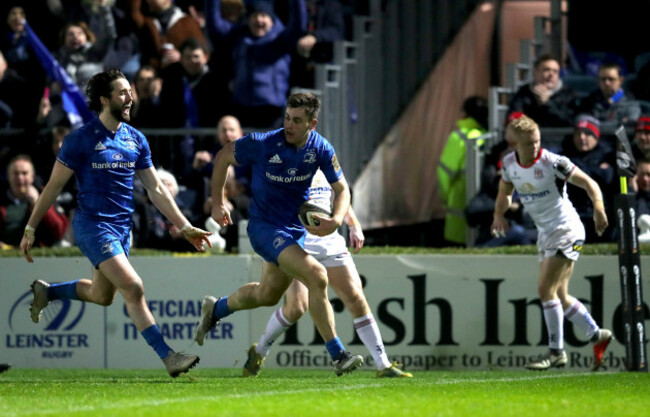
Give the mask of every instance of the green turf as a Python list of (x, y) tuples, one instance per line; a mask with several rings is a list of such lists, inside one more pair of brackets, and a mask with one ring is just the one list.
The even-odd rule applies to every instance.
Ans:
[(540, 373), (526, 372), (416, 372), (413, 379), (388, 380), (375, 378), (374, 373), (363, 371), (337, 378), (332, 371), (264, 370), (259, 378), (242, 379), (238, 369), (199, 369), (173, 380), (161, 370), (34, 370), (13, 369), (0, 376), (0, 416), (7, 416), (197, 416), (223, 417), (228, 416), (350, 416), (359, 417), (396, 416), (572, 416), (647, 416), (650, 390), (650, 375), (637, 373), (577, 373), (558, 371)]

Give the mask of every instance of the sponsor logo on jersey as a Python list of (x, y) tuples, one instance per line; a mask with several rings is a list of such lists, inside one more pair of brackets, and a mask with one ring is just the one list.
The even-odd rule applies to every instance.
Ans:
[(539, 179), (543, 178), (543, 171), (541, 169), (537, 168), (535, 168), (534, 171), (534, 178)]
[(125, 157), (121, 154), (117, 153), (112, 155), (112, 159), (113, 159), (118, 161), (123, 159)]
[(291, 176), (295, 176), (297, 173), (298, 169), (296, 168), (291, 168), (287, 170), (287, 173)]
[(316, 161), (316, 156), (315, 152), (311, 151), (309, 151), (304, 155), (303, 160), (303, 162), (310, 163), (315, 163)]
[(267, 171), (265, 174), (266, 178), (272, 181), (280, 183), (289, 183), (305, 181), (310, 179), (313, 174), (309, 173), (302, 175), (289, 176), (275, 175)]
[(276, 154), (268, 160), (269, 163), (278, 164), (282, 163), (282, 161), (278, 154)]
[(525, 183), (519, 187), (520, 194), (521, 193), (532, 193), (534, 190), (535, 192), (535, 187), (531, 184), (529, 183)]
[(97, 151), (107, 150), (105, 149), (107, 149), (105, 145), (100, 141), (100, 142), (98, 142), (94, 149)]
[(120, 162), (112, 162), (94, 163), (96, 162), (91, 163), (91, 167), (94, 169), (106, 169), (129, 168), (135, 168), (135, 162), (133, 161), (124, 161)]
[(276, 249), (285, 243), (284, 237), (278, 236), (273, 240), (273, 247)]

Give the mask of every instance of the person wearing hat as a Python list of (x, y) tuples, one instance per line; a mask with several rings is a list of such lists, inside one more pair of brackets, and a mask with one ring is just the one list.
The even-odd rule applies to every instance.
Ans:
[(650, 160), (650, 115), (643, 115), (637, 120), (632, 148), (634, 157), (637, 162), (642, 159)]
[[(595, 117), (585, 114), (579, 114), (575, 121), (573, 134), (562, 142), (561, 154), (570, 158), (572, 162), (600, 185), (605, 199), (605, 206), (608, 210), (613, 207), (613, 197), (616, 191), (615, 152), (612, 146), (606, 141), (601, 140), (600, 123)], [(606, 242), (611, 240), (611, 233), (606, 233), (601, 236), (594, 233), (593, 216), (593, 207), (590, 200), (583, 190), (570, 184), (567, 188), (569, 197), (577, 211), (587, 231), (587, 241), (594, 242)]]
[(286, 27), (275, 15), (272, 3), (265, 1), (254, 1), (247, 9), (247, 17), (243, 23), (233, 23), (224, 19), (221, 13), (221, 0), (207, 0), (205, 6), (206, 26), (209, 37), (213, 44), (226, 44), (230, 49), (233, 68), (232, 91), (232, 114), (240, 120), (242, 126), (251, 127), (276, 128), (282, 125), (286, 100), (289, 90), (291, 55), (300, 37), (305, 33), (307, 26), (307, 16), (305, 0), (290, 0), (290, 17)]

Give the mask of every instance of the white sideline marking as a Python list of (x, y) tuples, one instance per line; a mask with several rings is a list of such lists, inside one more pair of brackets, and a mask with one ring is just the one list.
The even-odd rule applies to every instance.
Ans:
[[(4, 415), (10, 417), (21, 417), (36, 414), (42, 415), (57, 414), (64, 415), (69, 412), (80, 412), (89, 411), (127, 409), (149, 406), (157, 406), (176, 403), (184, 403), (198, 401), (219, 401), (225, 399), (263, 397), (279, 395), (293, 395), (314, 392), (347, 391), (383, 387), (384, 383), (377, 383), (336, 386), (329, 388), (313, 388), (298, 390), (276, 391), (267, 391), (260, 393), (249, 393), (185, 397), (149, 400), (102, 406), (98, 407), (92, 406), (80, 406), (72, 408), (51, 409), (34, 411), (24, 411), (20, 413), (13, 412)], [(553, 379), (605, 375), (612, 374), (605, 372), (596, 373), (564, 373), (522, 377), (488, 378), (453, 379), (441, 379), (436, 381), (419, 383), (415, 377), (410, 381), (422, 386), (452, 385), (464, 383), (474, 383), (478, 384), (485, 383), (527, 381), (543, 379)], [(104, 385), (104, 383), (94, 383), (89, 385)], [(68, 379), (60, 381), (70, 382)]]

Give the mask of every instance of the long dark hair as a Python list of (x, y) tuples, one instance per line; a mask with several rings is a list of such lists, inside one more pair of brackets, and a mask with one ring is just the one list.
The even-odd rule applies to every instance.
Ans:
[(110, 69), (110, 70), (96, 74), (89, 80), (85, 90), (86, 94), (89, 99), (89, 108), (93, 111), (99, 114), (102, 110), (100, 97), (110, 97), (112, 90), (112, 82), (118, 79), (122, 78), (126, 79), (126, 76), (118, 69)]

